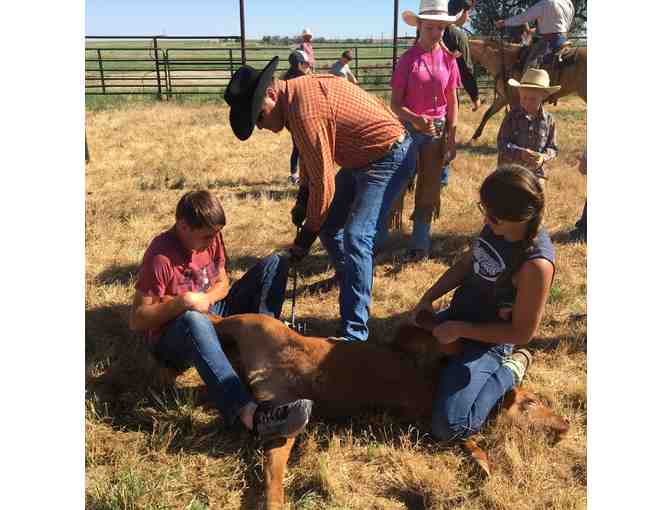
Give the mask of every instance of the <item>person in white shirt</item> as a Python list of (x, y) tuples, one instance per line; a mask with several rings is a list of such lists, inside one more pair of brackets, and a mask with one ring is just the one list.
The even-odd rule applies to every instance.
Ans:
[(342, 54), (338, 61), (337, 61), (330, 67), (329, 73), (338, 76), (345, 78), (352, 83), (356, 84), (358, 83), (357, 79), (350, 69), (348, 64), (352, 59), (352, 55), (350, 50), (345, 50)]
[(541, 34), (541, 39), (533, 45), (527, 57), (524, 67), (523, 72), (532, 67), (540, 67), (540, 61), (549, 50), (556, 51), (561, 45), (567, 41), (567, 36), (574, 18), (575, 10), (571, 0), (541, 0), (526, 11), (516, 16), (503, 20), (498, 20), (495, 24), (498, 29), (522, 25), (537, 20), (537, 33)]

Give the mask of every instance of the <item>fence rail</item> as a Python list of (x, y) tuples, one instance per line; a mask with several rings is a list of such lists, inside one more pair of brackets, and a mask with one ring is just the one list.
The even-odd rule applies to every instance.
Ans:
[[(102, 95), (153, 94), (159, 98), (195, 94), (222, 95), (232, 75), (244, 63), (240, 38), (236, 36), (196, 37), (183, 36), (175, 37), (158, 36), (136, 37), (114, 36), (91, 36), (86, 38), (85, 61), (85, 95)], [(373, 93), (390, 92), (389, 82), (391, 78), (393, 46), (389, 44), (352, 45), (333, 43), (314, 46), (317, 72), (327, 72), (332, 63), (338, 59), (345, 48), (351, 49), (353, 57), (350, 67), (363, 88)], [(253, 46), (248, 42), (245, 48), (245, 61), (258, 68), (277, 54), (280, 58), (278, 70), (281, 75), (288, 67), (287, 58), (295, 46)], [(492, 79), (477, 66), (476, 72), (479, 88), (493, 88)], [(399, 54), (412, 45), (412, 41), (400, 40), (398, 46)]]

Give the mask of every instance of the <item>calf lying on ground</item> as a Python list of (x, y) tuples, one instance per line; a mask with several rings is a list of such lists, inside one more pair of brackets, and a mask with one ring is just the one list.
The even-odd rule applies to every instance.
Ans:
[[(407, 325), (400, 328), (391, 346), (387, 347), (370, 343), (344, 342), (300, 335), (279, 321), (265, 315), (245, 314), (225, 318), (211, 316), (223, 346), (235, 343), (240, 354), (240, 377), (247, 381), (256, 400), (280, 403), (300, 398), (309, 398), (315, 402), (313, 414), (324, 418), (350, 416), (368, 408), (386, 408), (409, 420), (427, 420), (431, 414), (439, 355), (459, 353), (460, 343), (455, 343), (440, 350), (437, 340), (422, 327)], [(264, 472), (266, 505), (269, 509), (281, 508), (284, 500), (283, 476), (294, 438), (265, 444)], [(535, 395), (515, 387), (505, 397), (503, 406), (508, 415), (517, 416), (524, 412), (530, 421), (561, 436), (568, 430), (568, 424), (541, 403)], [(487, 457), (473, 441), (467, 440), (464, 444), (475, 460), (489, 473)], [(418, 321), (427, 329), (431, 328), (433, 317), (427, 316)]]

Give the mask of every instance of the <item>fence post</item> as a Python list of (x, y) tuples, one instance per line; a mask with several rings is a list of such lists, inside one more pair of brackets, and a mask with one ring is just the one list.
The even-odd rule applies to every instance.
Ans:
[(158, 93), (157, 94), (157, 99), (162, 99), (162, 93), (160, 73), (158, 54), (158, 50), (157, 37), (153, 37), (153, 41), (154, 55), (155, 65), (157, 84)]
[(360, 80), (359, 74), (358, 57), (358, 47), (356, 46), (354, 47), (355, 53), (355, 75), (358, 81), (359, 80)]
[(172, 99), (172, 84), (170, 72), (169, 61), (169, 50), (162, 50), (162, 57), (164, 65), (164, 70), (166, 82), (167, 96), (168, 99)]
[(103, 94), (107, 93), (106, 92), (106, 88), (105, 84), (103, 67), (100, 49), (98, 49), (97, 52), (98, 58), (98, 62), (100, 75), (100, 79), (101, 81)]

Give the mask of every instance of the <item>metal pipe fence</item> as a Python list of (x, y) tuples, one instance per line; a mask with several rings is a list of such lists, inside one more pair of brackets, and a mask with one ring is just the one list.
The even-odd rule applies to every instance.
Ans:
[[(287, 58), (296, 46), (253, 46), (248, 42), (243, 50), (240, 37), (234, 36), (208, 37), (176, 37), (158, 36), (136, 37), (114, 36), (92, 36), (86, 38), (85, 61), (85, 95), (119, 95), (152, 94), (160, 98), (168, 98), (178, 95), (222, 95), (232, 75), (245, 62), (258, 69), (276, 55), (280, 57), (278, 76), (282, 76), (289, 66)], [(368, 44), (326, 43), (314, 46), (317, 73), (326, 73), (345, 49), (350, 49), (354, 57), (350, 67), (363, 88), (374, 93), (390, 93), (389, 84), (393, 70), (393, 44)], [(483, 70), (476, 66), (477, 81), (481, 89), (493, 88), (493, 81)], [(398, 49), (400, 54), (413, 44), (412, 40), (399, 39)]]

